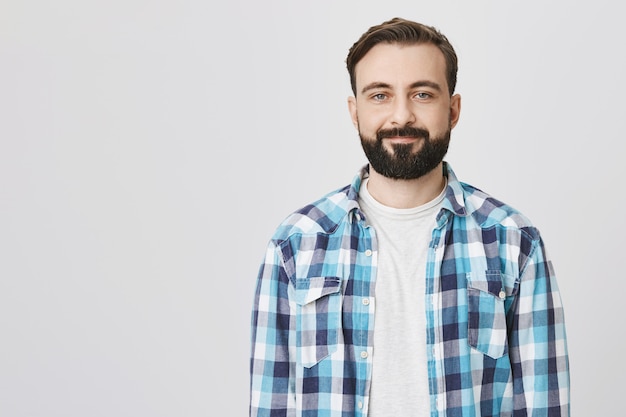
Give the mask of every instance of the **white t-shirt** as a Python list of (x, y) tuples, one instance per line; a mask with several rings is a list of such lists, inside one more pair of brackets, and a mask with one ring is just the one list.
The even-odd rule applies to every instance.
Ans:
[(374, 296), (375, 313), (373, 359), (373, 370), (368, 417), (413, 417), (430, 416), (430, 404), (428, 382), (426, 344), (425, 276), (428, 248), (436, 222), (436, 217), (441, 207), (445, 190), (435, 199), (421, 206), (408, 209), (396, 209), (382, 205), (368, 193), (367, 179), (363, 182), (359, 195), (359, 203), (370, 226), (374, 228), (378, 242), (378, 265)]

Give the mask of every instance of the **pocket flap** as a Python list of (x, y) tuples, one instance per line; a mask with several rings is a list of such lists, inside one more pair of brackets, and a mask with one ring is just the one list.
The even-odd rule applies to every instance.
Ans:
[(511, 276), (501, 273), (501, 271), (493, 270), (485, 270), (487, 271), (477, 273), (473, 272), (467, 274), (468, 288), (473, 288), (493, 295), (494, 296), (502, 299), (514, 295), (517, 291), (517, 286), (518, 280)]
[(341, 288), (341, 278), (337, 277), (308, 277), (306, 278), (296, 278), (295, 299), (296, 303), (300, 305), (304, 305), (314, 301), (326, 295), (327, 295), (339, 292)]

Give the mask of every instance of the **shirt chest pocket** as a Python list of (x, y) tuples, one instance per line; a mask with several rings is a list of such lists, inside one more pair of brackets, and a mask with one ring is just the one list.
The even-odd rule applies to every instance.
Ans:
[(488, 271), (480, 273), (467, 273), (468, 286), (467, 290), (468, 302), (468, 343), (472, 347), (486, 355), (496, 359), (505, 355), (508, 350), (505, 304), (506, 298), (515, 292), (515, 279), (504, 275), (499, 271)]
[(341, 279), (337, 277), (309, 277), (305, 278), (297, 278), (295, 288), (296, 314), (296, 335), (297, 357), (302, 365), (306, 367), (312, 367), (337, 350), (338, 337), (341, 326)]

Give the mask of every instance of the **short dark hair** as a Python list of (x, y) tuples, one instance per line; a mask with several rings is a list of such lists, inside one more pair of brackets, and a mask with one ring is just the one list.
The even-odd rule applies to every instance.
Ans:
[(456, 86), (458, 66), (458, 60), (454, 49), (446, 37), (436, 28), (408, 20), (396, 17), (381, 24), (370, 27), (350, 49), (346, 61), (347, 67), (350, 77), (352, 91), (356, 95), (356, 85), (355, 68), (357, 64), (375, 45), (382, 43), (410, 45), (415, 44), (432, 44), (439, 48), (443, 54), (446, 62), (446, 76), (450, 95), (453, 94)]

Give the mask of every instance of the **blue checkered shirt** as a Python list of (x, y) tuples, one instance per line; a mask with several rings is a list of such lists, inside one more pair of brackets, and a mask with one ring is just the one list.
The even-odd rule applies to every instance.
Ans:
[[(569, 416), (569, 371), (563, 311), (554, 272), (537, 229), (519, 212), (473, 187), (458, 181), (448, 163), (443, 163), (448, 185), (429, 248), (426, 270), (426, 335), (431, 417), (522, 416)], [(369, 171), (365, 166), (350, 186), (336, 191), (290, 215), (277, 229), (269, 244), (258, 275), (252, 319), (251, 384), (250, 415), (256, 417), (367, 417), (372, 371), (373, 340), (376, 296), (377, 241), (358, 204), (359, 187)]]

